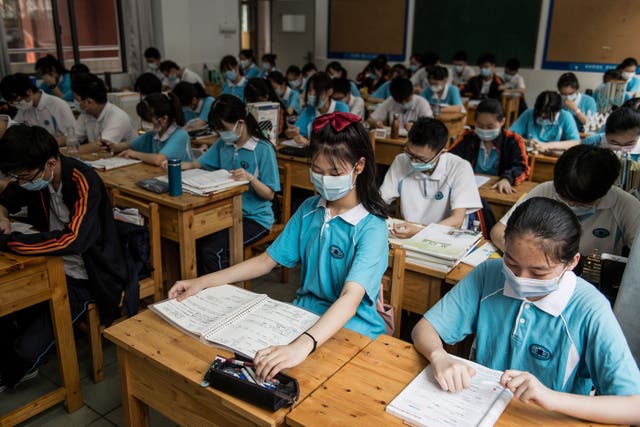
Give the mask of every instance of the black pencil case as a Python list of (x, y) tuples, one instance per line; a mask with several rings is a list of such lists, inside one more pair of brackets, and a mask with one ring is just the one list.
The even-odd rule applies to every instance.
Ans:
[(168, 182), (162, 181), (158, 179), (154, 178), (147, 179), (136, 182), (136, 185), (146, 190), (156, 193), (160, 194), (165, 193), (169, 191), (169, 186)]
[(272, 383), (267, 387), (243, 378), (236, 374), (242, 372), (243, 367), (235, 365), (233, 361), (246, 362), (252, 368), (252, 361), (237, 355), (232, 359), (228, 359), (221, 356), (216, 357), (206, 374), (202, 383), (203, 387), (210, 386), (248, 402), (269, 410), (275, 411), (283, 407), (292, 405), (299, 399), (299, 385), (296, 379), (283, 373), (278, 373), (274, 378), (277, 385)]

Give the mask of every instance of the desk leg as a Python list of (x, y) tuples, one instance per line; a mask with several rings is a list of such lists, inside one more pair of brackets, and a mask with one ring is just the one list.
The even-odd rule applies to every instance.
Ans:
[(181, 274), (181, 280), (197, 278), (196, 249), (196, 239), (193, 233), (194, 217), (194, 212), (190, 210), (186, 211), (180, 212), (178, 216), (180, 264)]
[(230, 252), (230, 265), (234, 265), (243, 261), (244, 250), (243, 245), (243, 235), (242, 212), (242, 196), (239, 195), (234, 196), (232, 201), (233, 205), (232, 213), (233, 221), (232, 226), (229, 230)]
[(67, 287), (62, 258), (58, 257), (48, 258), (48, 275), (52, 296), (49, 304), (52, 320), (60, 370), (63, 384), (66, 394), (65, 405), (69, 413), (81, 408), (84, 404), (81, 393), (79, 372), (69, 304), (68, 299)]
[(129, 363), (129, 358), (132, 357), (126, 350), (118, 347), (117, 352), (118, 361), (120, 373), (121, 391), (122, 407), (124, 420), (127, 427), (140, 427), (149, 426), (149, 409), (147, 405), (132, 394), (132, 378), (131, 367)]

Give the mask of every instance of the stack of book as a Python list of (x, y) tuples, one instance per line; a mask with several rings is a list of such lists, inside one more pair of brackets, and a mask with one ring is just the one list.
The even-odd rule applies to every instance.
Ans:
[(106, 171), (136, 164), (141, 163), (141, 160), (131, 159), (119, 157), (112, 157), (108, 158), (104, 158), (92, 161), (86, 161), (85, 163), (89, 164), (94, 168), (100, 170)]
[[(192, 169), (182, 172), (182, 183), (183, 191), (197, 195), (204, 196), (220, 192), (230, 188), (249, 183), (245, 180), (234, 180), (229, 171), (223, 169), (212, 171), (208, 171), (201, 169)], [(167, 176), (161, 176), (155, 178), (161, 181), (168, 182)]]

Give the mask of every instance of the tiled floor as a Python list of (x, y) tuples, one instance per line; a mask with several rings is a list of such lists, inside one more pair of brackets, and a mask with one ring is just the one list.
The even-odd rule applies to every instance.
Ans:
[[(95, 385), (90, 376), (91, 368), (88, 341), (86, 337), (77, 339), (77, 349), (82, 391), (85, 406), (71, 414), (67, 413), (62, 404), (56, 406), (22, 424), (22, 426), (70, 427), (93, 426), (124, 426), (121, 408), (119, 376), (115, 345), (103, 339), (105, 380)], [(53, 354), (49, 361), (41, 367), (38, 377), (20, 385), (15, 390), (0, 392), (0, 414), (4, 414), (59, 386), (59, 376), (56, 358)], [(259, 293), (266, 293), (273, 298), (289, 302), (293, 300), (298, 285), (299, 275), (297, 270), (290, 271), (289, 284), (280, 284), (280, 270), (274, 270), (269, 276), (252, 281), (252, 290)], [(175, 426), (175, 424), (151, 408), (150, 413), (150, 425), (154, 427)]]

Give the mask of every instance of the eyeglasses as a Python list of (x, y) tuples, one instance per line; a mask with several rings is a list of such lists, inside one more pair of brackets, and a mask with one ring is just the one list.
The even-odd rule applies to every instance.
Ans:
[(11, 180), (16, 182), (20, 185), (36, 182), (35, 181), (40, 178), (39, 175), (43, 173), (46, 166), (46, 164), (39, 168), (38, 171), (33, 174), (31, 178), (26, 178), (13, 174), (7, 174), (7, 175)]
[(420, 156), (415, 155), (415, 154), (408, 150), (408, 148), (406, 144), (403, 147), (403, 152), (408, 156), (411, 161), (416, 162), (425, 163), (429, 163), (433, 161), (439, 156), (442, 151), (442, 150), (435, 154), (431, 159), (427, 160)]

